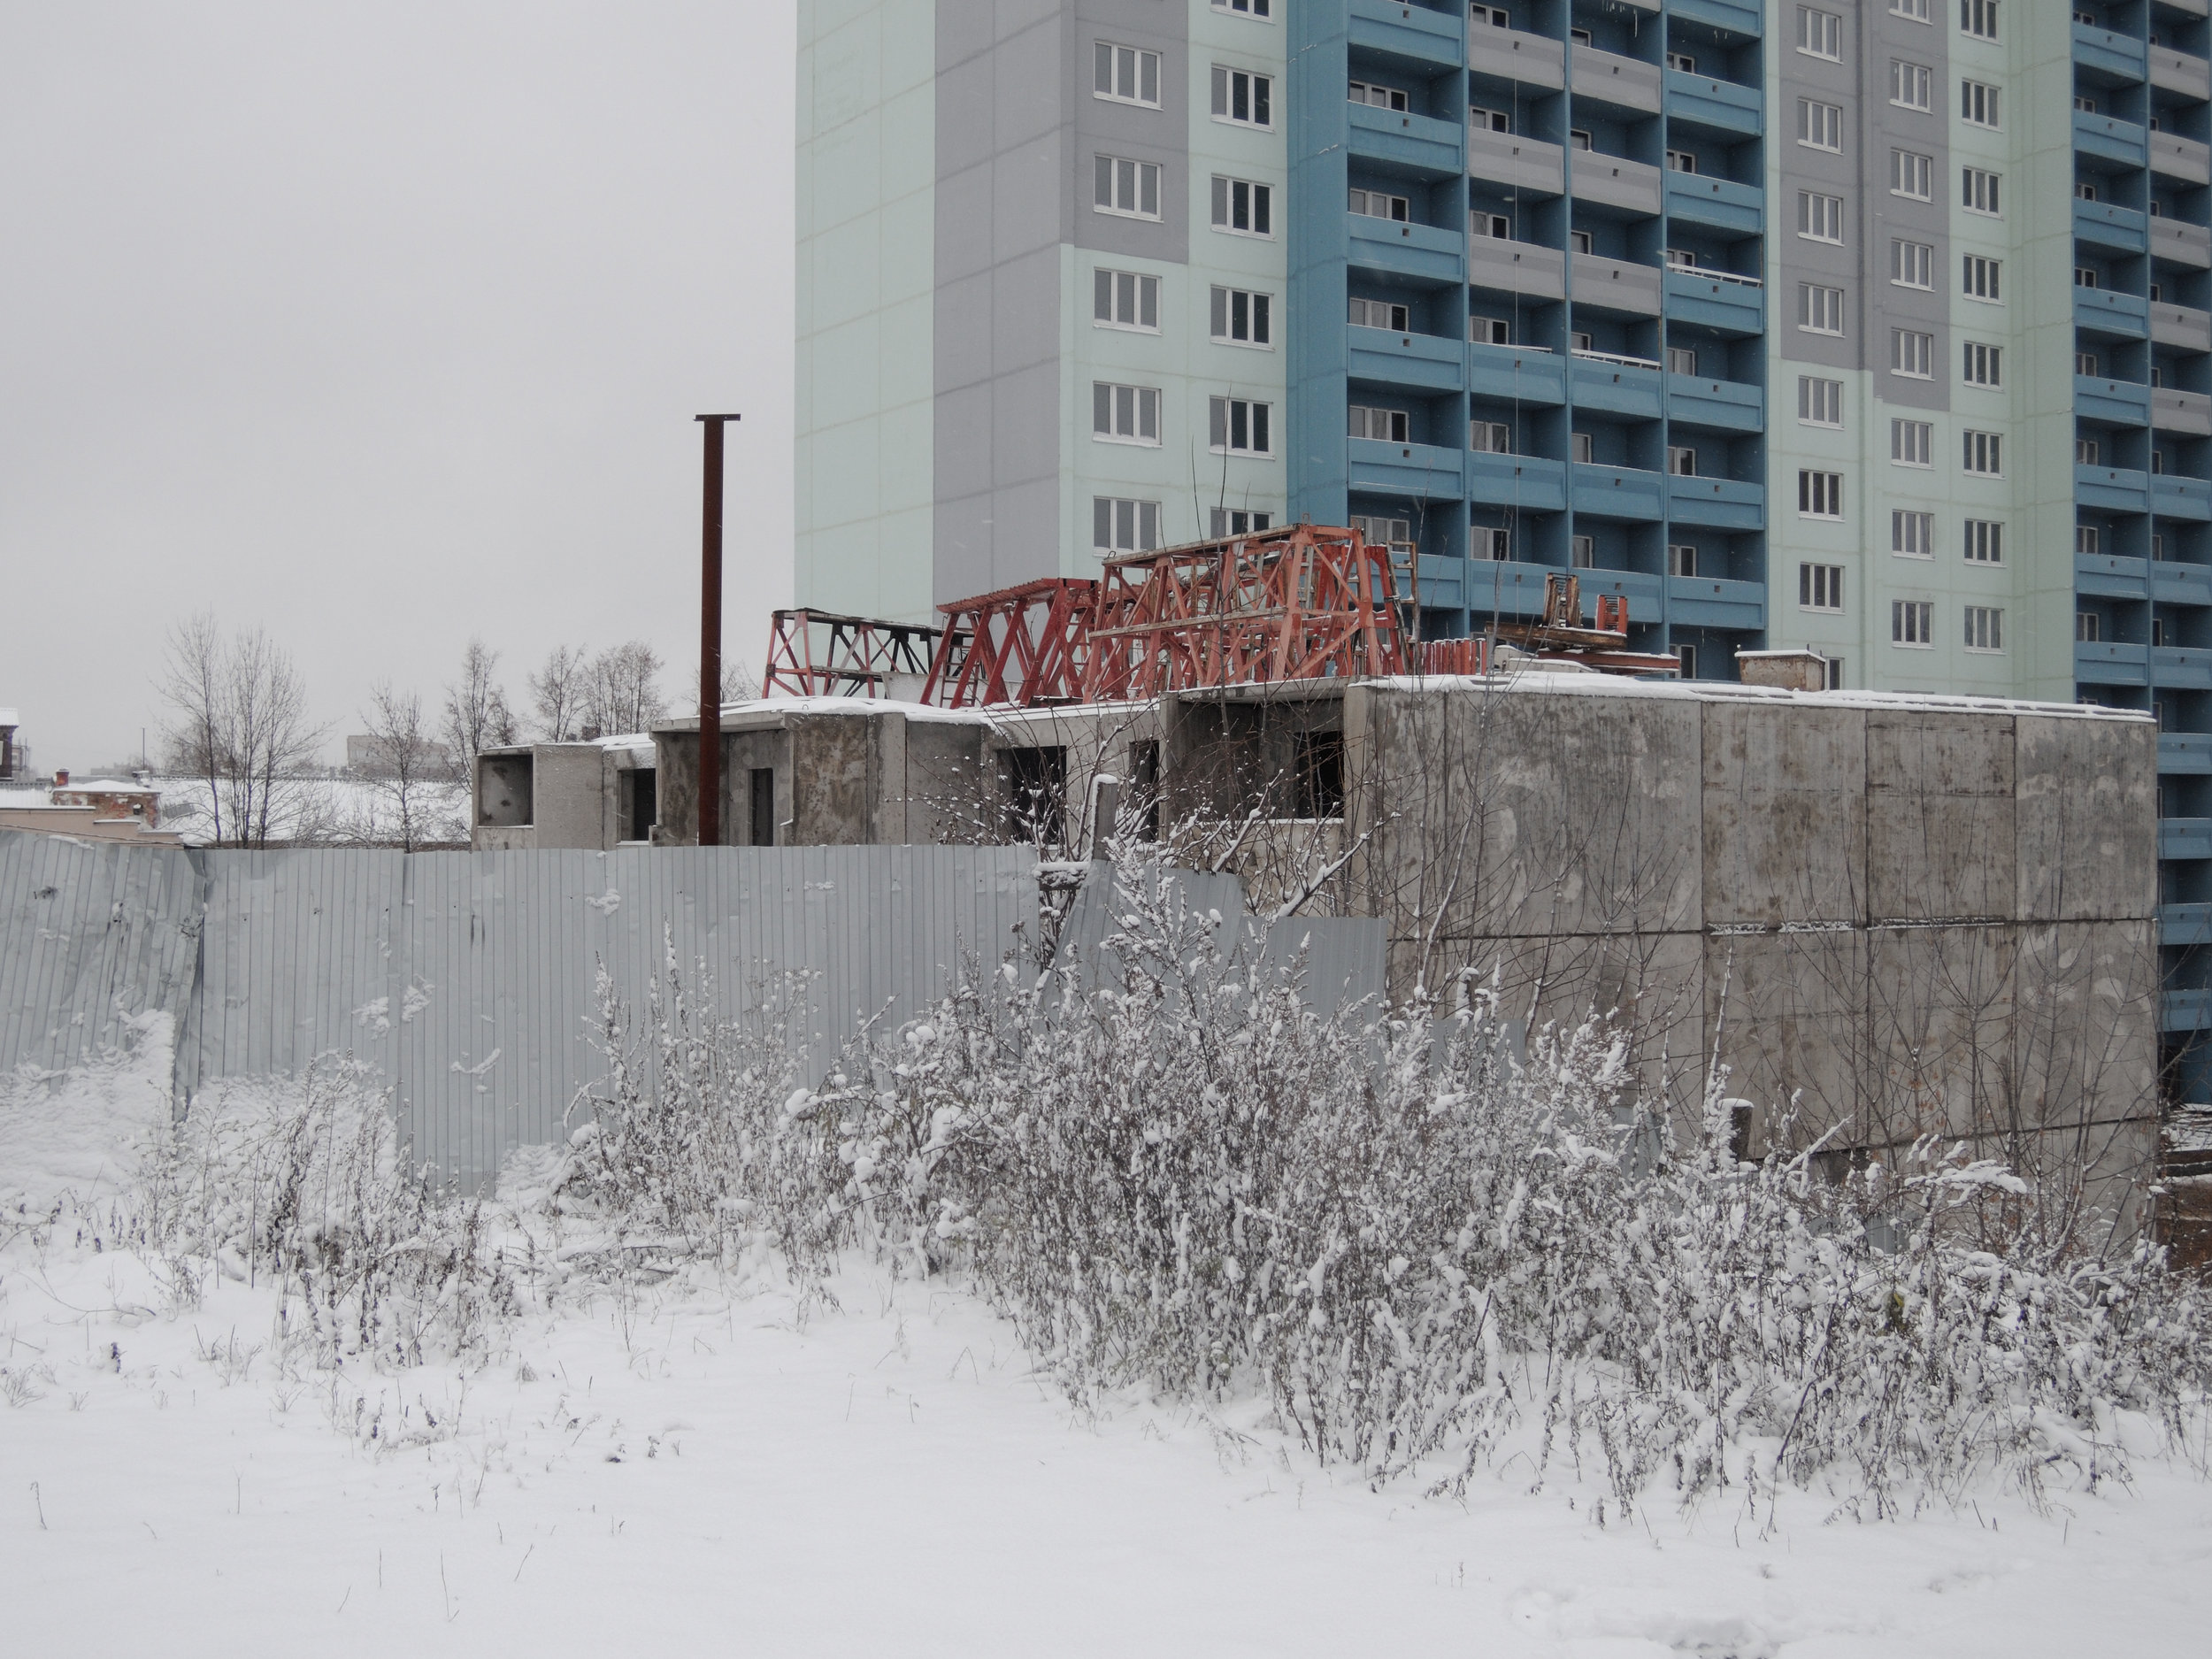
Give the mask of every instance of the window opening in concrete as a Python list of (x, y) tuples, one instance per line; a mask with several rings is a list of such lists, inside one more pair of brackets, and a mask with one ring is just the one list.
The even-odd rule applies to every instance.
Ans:
[(758, 847), (775, 846), (774, 772), (772, 768), (752, 768), (749, 772), (749, 844)]

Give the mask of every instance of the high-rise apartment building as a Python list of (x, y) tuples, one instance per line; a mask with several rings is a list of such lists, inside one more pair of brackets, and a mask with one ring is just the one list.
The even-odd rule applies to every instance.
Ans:
[(1673, 652), (1698, 677), (1732, 677), (1737, 649), (1809, 645), (1844, 687), (2085, 700), (2144, 709), (2160, 719), (2167, 1033), (2176, 1053), (2211, 1025), (2212, 753), (2212, 85), (2205, 0), (801, 0), (797, 593), (804, 603), (920, 620), (936, 602), (1045, 575), (1089, 573), (1101, 556), (1299, 518), (1353, 524), (1395, 547), (1425, 635), (1455, 635), (1536, 610), (1550, 570), (1627, 598), (1634, 646)]

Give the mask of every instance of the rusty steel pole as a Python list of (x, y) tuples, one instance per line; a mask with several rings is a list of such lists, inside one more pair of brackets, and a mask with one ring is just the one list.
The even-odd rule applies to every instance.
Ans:
[(701, 647), (697, 801), (697, 837), (700, 847), (720, 845), (721, 750), (720, 733), (721, 681), (720, 663), (722, 597), (724, 425), (742, 418), (735, 413), (695, 416), (703, 427)]

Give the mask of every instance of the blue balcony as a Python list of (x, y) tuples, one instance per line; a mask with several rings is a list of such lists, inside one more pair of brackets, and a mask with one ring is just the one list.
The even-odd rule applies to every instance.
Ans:
[(2150, 424), (2151, 388), (2146, 384), (2076, 375), (2074, 383), (2076, 415), (2079, 418), (2120, 426), (2143, 427)]
[(2159, 908), (2160, 943), (2169, 947), (2193, 946), (2212, 943), (2212, 902), (2162, 903)]
[(1397, 0), (1349, 0), (1349, 40), (1354, 46), (1368, 48), (1440, 68), (1456, 69), (1463, 63), (1466, 22), (1464, 9), (1437, 11), (1400, 4)]
[(2140, 125), (2103, 115), (2078, 111), (2073, 113), (2076, 151), (2101, 159), (2120, 169), (2145, 168), (2148, 164), (2146, 131)]
[(1675, 20), (1704, 23), (1749, 40), (1761, 38), (1763, 31), (1763, 11), (1755, 0), (1673, 0), (1669, 11)]
[(2077, 465), (2075, 496), (2078, 504), (2107, 511), (2138, 513), (2149, 511), (2149, 475), (2142, 471)]
[(1464, 450), (1423, 444), (1398, 444), (1356, 438), (1348, 439), (1350, 489), (1432, 500), (1461, 499), (1463, 482), (1461, 464)]
[(2212, 775), (2212, 733), (2161, 733), (2158, 737), (2158, 755), (2157, 768), (2160, 772), (2185, 775)]
[(2212, 989), (2174, 989), (2160, 993), (2160, 1014), (2162, 1029), (2170, 1032), (2188, 1032), (2200, 1030), (2212, 1024)]
[(2111, 641), (2077, 641), (2075, 647), (2076, 664), (2075, 679), (2082, 684), (2141, 687), (2148, 684), (2147, 646)]
[(1661, 413), (1661, 375), (1658, 365), (1577, 352), (1571, 357), (1570, 380), (1574, 404), (1636, 419), (1657, 420)]
[(1565, 363), (1562, 357), (1551, 352), (1531, 348), (1471, 343), (1467, 349), (1467, 388), (1473, 396), (1556, 407), (1564, 402)]
[(1461, 233), (1432, 227), (1347, 213), (1351, 265), (1424, 286), (1450, 286), (1463, 280), (1464, 242)]
[(2078, 67), (2095, 72), (2116, 82), (2141, 82), (2147, 75), (2147, 42), (2120, 32), (2077, 21), (2072, 26), (2074, 63)]
[(2100, 554), (2077, 554), (2075, 559), (2075, 588), (2078, 595), (2140, 601), (2146, 596), (2146, 559)]
[[(1723, 333), (1751, 337), (1764, 332), (1763, 288), (1755, 280), (1671, 268), (1664, 275), (1664, 304), (1667, 316), (1673, 320), (1709, 327)], [(2143, 333), (2147, 334), (2147, 311), (2146, 308)]]
[(1516, 508), (1523, 511), (1554, 512), (1565, 509), (1565, 465), (1559, 460), (1533, 456), (1506, 455), (1470, 451), (1465, 457), (1466, 493), (1469, 500), (1486, 504)]
[(2103, 288), (2088, 288), (2077, 286), (2073, 290), (2076, 327), (2106, 339), (2146, 340), (2149, 334), (2149, 305), (2147, 298)]
[(1756, 137), (1764, 127), (1763, 97), (1760, 89), (1711, 77), (1668, 70), (1663, 78), (1664, 111), (1671, 121), (1693, 123), (1735, 136)]
[(1764, 427), (1764, 390), (1759, 386), (1680, 374), (1668, 374), (1665, 384), (1667, 415), (1673, 423), (1742, 433), (1756, 433)]
[(1448, 337), (1418, 334), (1402, 334), (1363, 326), (1347, 327), (1347, 373), (1351, 379), (1417, 388), (1430, 393), (1455, 392), (1463, 388), (1466, 362), (1465, 342)]
[(1571, 468), (1571, 499), (1576, 515), (1655, 522), (1662, 517), (1665, 475), (1647, 470), (1606, 465), (1576, 463)]
[(2076, 200), (2074, 204), (2075, 234), (2078, 240), (2099, 249), (2125, 254), (2141, 255), (2148, 252), (2147, 215), (2116, 204)]
[(1576, 572), (1587, 617), (1594, 615), (1594, 601), (1600, 595), (1617, 595), (1627, 600), (1632, 621), (1655, 622), (1661, 615), (1663, 577), (1641, 572), (1598, 568), (1582, 568)]
[(2152, 599), (2164, 605), (2212, 606), (2212, 566), (2157, 560), (2149, 565)]
[(2212, 520), (2212, 480), (2169, 473), (2153, 474), (2149, 479), (2151, 511), (2161, 517), (2199, 521)]
[(1740, 237), (1761, 234), (1763, 229), (1763, 193), (1758, 188), (1709, 175), (1688, 173), (1669, 169), (1665, 175), (1664, 208), (1671, 219)]
[(1678, 524), (1724, 530), (1756, 531), (1765, 527), (1765, 492), (1763, 485), (1725, 479), (1672, 476), (1669, 477), (1670, 518)]
[(2157, 646), (2150, 649), (2150, 668), (2154, 683), (2162, 689), (2197, 690), (2212, 689), (2212, 650), (2194, 648)]
[(1543, 608), (1547, 577), (1555, 572), (1552, 566), (1522, 562), (1466, 560), (1463, 603), (1478, 611), (1509, 615), (1540, 615)]
[(2199, 859), (2212, 857), (2212, 819), (2169, 818), (2160, 820), (2158, 826), (2159, 856), (2162, 859)]
[(1742, 631), (1758, 631), (1765, 627), (1765, 587), (1761, 583), (1701, 578), (1672, 577), (1668, 579), (1667, 618), (1671, 625), (1721, 628)]
[(1394, 111), (1363, 104), (1349, 104), (1348, 154), (1388, 173), (1431, 180), (1460, 176), (1464, 167), (1464, 126), (1409, 112)]

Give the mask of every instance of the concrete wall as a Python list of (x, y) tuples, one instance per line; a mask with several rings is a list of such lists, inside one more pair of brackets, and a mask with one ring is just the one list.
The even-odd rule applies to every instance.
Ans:
[(644, 838), (635, 833), (630, 784), (635, 770), (652, 766), (651, 752), (634, 745), (616, 748), (598, 741), (520, 746), (487, 751), (477, 757), (471, 818), (472, 850), (581, 849), (603, 851)]

